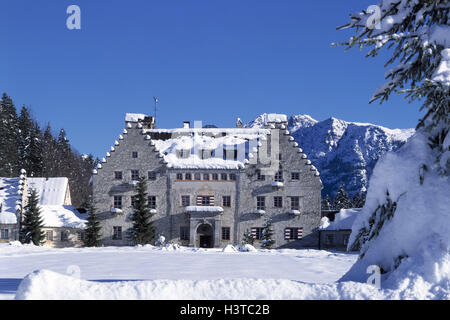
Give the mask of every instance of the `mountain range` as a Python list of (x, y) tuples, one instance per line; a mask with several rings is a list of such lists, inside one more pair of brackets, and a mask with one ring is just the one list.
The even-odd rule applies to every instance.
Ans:
[[(329, 195), (333, 198), (341, 184), (351, 196), (359, 192), (365, 192), (368, 186), (369, 179), (377, 160), (387, 152), (396, 150), (403, 145), (406, 141), (415, 131), (414, 129), (391, 129), (368, 123), (349, 122), (332, 117), (322, 121), (315, 120), (310, 115), (293, 115), (288, 118), (288, 129), (296, 141), (320, 172), (323, 184), (323, 196)], [(266, 114), (262, 114), (253, 121), (245, 125), (245, 127), (263, 127)]]

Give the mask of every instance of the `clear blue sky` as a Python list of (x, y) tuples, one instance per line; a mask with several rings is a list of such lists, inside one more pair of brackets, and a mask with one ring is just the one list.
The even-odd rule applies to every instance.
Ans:
[[(419, 103), (409, 104), (400, 97), (392, 97), (387, 104), (367, 104), (375, 88), (383, 82), (386, 54), (374, 59), (364, 58), (364, 53), (354, 49), (345, 53), (344, 48), (331, 47), (329, 43), (347, 40), (351, 33), (347, 31), (336, 31), (335, 27), (347, 22), (349, 13), (364, 9), (377, 0), (315, 1), (285, 0), (80, 0), (42, 0), (38, 1), (0, 0), (0, 91), (10, 94), (18, 107), (26, 104), (43, 126), (49, 120), (54, 130), (64, 127), (72, 144), (82, 153), (104, 154), (124, 127), (123, 119), (126, 112), (153, 114), (153, 95), (160, 98), (157, 127), (169, 128), (181, 126), (184, 120), (201, 120), (205, 123), (228, 127), (234, 126), (237, 116), (247, 123), (263, 112), (310, 115), (320, 121), (332, 116), (349, 121), (370, 122), (393, 128), (415, 127), (419, 116)], [(81, 7), (81, 30), (67, 30), (66, 25), (66, 9), (71, 3)]]

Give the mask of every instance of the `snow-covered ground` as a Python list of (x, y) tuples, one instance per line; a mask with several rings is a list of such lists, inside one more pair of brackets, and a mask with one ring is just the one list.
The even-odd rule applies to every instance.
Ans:
[[(98, 281), (94, 285), (107, 286), (123, 286), (122, 281), (131, 281), (144, 287), (160, 286), (178, 288), (160, 295), (146, 295), (150, 297), (167, 299), (198, 298), (234, 298), (246, 293), (245, 287), (253, 288), (255, 297), (266, 297), (270, 292), (269, 287), (276, 287), (284, 293), (271, 298), (302, 298), (290, 291), (289, 286), (281, 283), (307, 283), (326, 284), (336, 282), (355, 262), (358, 255), (343, 253), (314, 250), (258, 250), (254, 252), (228, 252), (233, 250), (205, 249), (162, 247), (120, 247), (52, 249), (27, 245), (23, 246), (19, 245), (0, 244), (0, 299), (13, 299), (21, 281), (29, 274), (36, 270), (48, 270), (58, 273), (40, 272), (41, 279), (34, 283), (34, 290), (41, 280), (47, 288), (53, 287), (50, 278), (56, 281), (55, 287), (67, 292), (71, 290), (64, 285), (67, 274), (86, 280)], [(176, 292), (182, 287), (204, 285), (210, 288), (213, 283), (220, 285), (221, 289), (206, 291), (210, 294), (189, 297), (187, 291)], [(235, 287), (235, 296), (230, 293), (230, 286)], [(42, 298), (48, 297), (39, 289)], [(97, 298), (106, 298), (109, 296), (97, 295)], [(240, 284), (236, 290), (236, 281)], [(53, 289), (46, 292), (57, 292)], [(26, 291), (32, 291), (30, 286)]]

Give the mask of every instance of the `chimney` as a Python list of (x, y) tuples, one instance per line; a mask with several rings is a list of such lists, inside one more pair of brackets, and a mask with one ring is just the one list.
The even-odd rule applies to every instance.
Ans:
[(184, 121), (183, 124), (183, 128), (185, 129), (189, 129), (190, 127), (190, 121)]

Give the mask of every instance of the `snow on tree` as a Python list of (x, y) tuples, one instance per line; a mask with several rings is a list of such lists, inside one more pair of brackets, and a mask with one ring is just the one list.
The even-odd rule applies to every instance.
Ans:
[(44, 243), (45, 235), (44, 231), (42, 230), (43, 226), (43, 220), (41, 216), (41, 210), (39, 206), (39, 195), (35, 189), (29, 190), (28, 203), (25, 207), (24, 217), (21, 223), (20, 235), (20, 241), (23, 243), (31, 243), (31, 242), (35, 245), (41, 245)]
[(386, 154), (376, 165), (369, 183), (366, 202), (354, 224), (348, 248), (361, 247), (359, 259), (341, 280), (367, 281), (367, 266), (378, 265), (383, 273), (382, 282), (386, 287), (400, 288), (412, 291), (423, 290), (450, 297), (450, 230), (448, 222), (450, 218), (449, 178), (450, 140), (449, 134), (450, 122), (449, 90), (450, 80), (450, 28), (449, 23), (450, 1), (437, 0), (423, 1), (385, 0), (378, 4), (380, 19), (376, 19), (377, 9), (351, 14), (351, 22), (341, 28), (355, 28), (356, 35), (343, 45), (371, 48), (367, 56), (374, 57), (383, 48), (391, 49), (392, 55), (386, 65), (398, 63), (386, 73), (387, 82), (377, 89), (371, 101), (377, 100), (386, 101), (392, 92), (404, 93), (411, 101), (424, 98), (423, 109), (425, 114), (418, 124), (416, 133), (397, 152)]
[(151, 244), (154, 240), (156, 235), (155, 233), (155, 229), (151, 220), (152, 214), (148, 205), (147, 184), (145, 177), (141, 177), (138, 182), (136, 186), (136, 193), (134, 203), (134, 210), (131, 219), (133, 225), (130, 231), (129, 238), (134, 244), (138, 244), (142, 245), (147, 244)]
[(322, 199), (321, 206), (321, 210), (331, 210), (332, 208), (332, 206), (330, 198), (328, 194), (327, 194), (325, 199)]
[(369, 48), (368, 57), (375, 57), (383, 48), (392, 49), (392, 56), (385, 65), (397, 64), (385, 72), (385, 76), (388, 81), (378, 88), (370, 101), (380, 100), (380, 104), (388, 98), (392, 92), (403, 93), (412, 101), (417, 99), (426, 98), (421, 109), (425, 111), (425, 115), (420, 121), (416, 128), (422, 130), (427, 137), (431, 148), (436, 151), (435, 158), (440, 174), (448, 174), (450, 166), (450, 138), (449, 134), (450, 118), (450, 26), (449, 18), (450, 4), (448, 0), (413, 1), (401, 0), (382, 0), (377, 7), (371, 6), (371, 10), (355, 13), (350, 15), (351, 22), (337, 29), (351, 28), (355, 30), (355, 35), (346, 42), (338, 44), (348, 47)]
[(352, 204), (348, 195), (343, 186), (340, 186), (340, 187), (333, 201), (333, 209), (339, 210), (342, 209), (347, 209), (352, 207)]
[(271, 249), (275, 243), (275, 241), (273, 238), (274, 232), (272, 228), (272, 221), (270, 218), (265, 221), (262, 232), (261, 247), (265, 249)]
[(4, 93), (0, 101), (0, 172), (0, 176), (7, 177), (12, 177), (17, 175), (20, 169), (18, 165), (18, 143), (17, 139), (18, 133), (18, 120), (15, 106), (11, 98), (5, 93)]
[(248, 229), (243, 233), (242, 245), (248, 244), (253, 245), (254, 243), (254, 239), (252, 234), (250, 230)]

